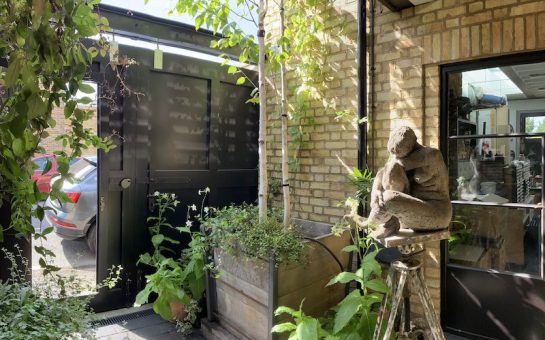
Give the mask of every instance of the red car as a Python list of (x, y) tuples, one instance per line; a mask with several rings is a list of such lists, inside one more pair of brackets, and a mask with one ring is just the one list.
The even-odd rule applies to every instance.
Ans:
[[(57, 165), (56, 156), (51, 154), (43, 154), (45, 155), (40, 155), (33, 158), (32, 161), (36, 164), (37, 168), (31, 177), (32, 182), (36, 181), (39, 192), (49, 192), (51, 188), (50, 183), (52, 177), (58, 174), (57, 169)], [(43, 175), (42, 173), (46, 166), (48, 158), (51, 162), (51, 169)], [(70, 161), (70, 165), (76, 162), (80, 158), (76, 158)]]

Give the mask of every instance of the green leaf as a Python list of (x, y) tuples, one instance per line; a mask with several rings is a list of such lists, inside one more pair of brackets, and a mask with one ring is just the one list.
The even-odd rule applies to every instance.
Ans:
[(148, 302), (149, 295), (151, 292), (150, 286), (148, 285), (146, 285), (146, 287), (136, 295), (134, 306), (137, 307), (138, 307)]
[(234, 74), (238, 71), (236, 66), (230, 65), (232, 66), (229, 66), (227, 73), (228, 71), (228, 74)]
[(95, 101), (92, 98), (88, 97), (83, 97), (78, 100), (78, 103), (85, 104), (83, 105), (88, 104), (89, 104)]
[(296, 332), (298, 339), (303, 340), (318, 340), (318, 328), (319, 324), (317, 319), (311, 318), (305, 318), (302, 322), (297, 325)]
[(80, 91), (86, 94), (90, 94), (95, 93), (95, 91), (94, 87), (88, 84), (84, 83), (82, 83), (79, 87), (79, 91)]
[(359, 250), (359, 248), (355, 245), (349, 245), (345, 247), (342, 250), (342, 251), (347, 252), (358, 252)]
[(286, 322), (274, 326), (271, 331), (273, 333), (277, 333), (290, 332), (296, 330), (296, 326), (292, 323), (290, 322)]
[(22, 157), (24, 154), (25, 150), (24, 145), (25, 145), (24, 141), (20, 138), (17, 138), (13, 140), (12, 145), (12, 149), (14, 154), (18, 157)]
[(29, 119), (33, 119), (32, 118), (41, 116), (46, 113), (47, 109), (47, 105), (38, 94), (34, 93), (30, 95), (31, 96), (27, 99), (28, 111), (28, 115)]
[(5, 86), (9, 87), (13, 86), (16, 82), (21, 72), (21, 61), (19, 58), (15, 58), (9, 63), (8, 68), (4, 79), (5, 83)]
[(48, 158), (47, 157), (46, 166), (44, 168), (43, 172), (42, 170), (42, 175), (46, 174), (47, 173), (51, 170), (52, 166), (52, 163), (50, 159)]
[(335, 334), (342, 330), (351, 320), (361, 307), (361, 296), (359, 290), (356, 290), (351, 293), (339, 303), (339, 308), (335, 316), (334, 327), (334, 332)]
[(151, 240), (154, 247), (156, 247), (161, 244), (164, 240), (165, 239), (164, 235), (160, 234), (156, 234), (158, 235), (154, 235)]
[(167, 320), (171, 320), (172, 317), (170, 309), (170, 305), (168, 301), (163, 297), (159, 296), (153, 305), (153, 310), (158, 314), (164, 319)]
[(377, 292), (383, 293), (387, 293), (389, 290), (388, 286), (380, 279), (374, 279), (367, 282), (365, 282), (364, 286)]
[(356, 281), (361, 283), (361, 278), (356, 275), (355, 273), (349, 272), (343, 272), (333, 277), (326, 286), (328, 286), (332, 285), (336, 283), (343, 283), (341, 284), (347, 283), (351, 281)]
[(289, 307), (285, 306), (279, 306), (275, 311), (275, 316), (278, 316), (282, 314), (287, 314), (293, 317), (300, 317), (301, 313), (300, 311), (297, 311)]
[(243, 85), (245, 83), (246, 79), (244, 76), (242, 76), (238, 78), (236, 82), (236, 85)]
[[(44, 215), (44, 211), (43, 207), (39, 206), (37, 206), (36, 211), (36, 217), (41, 221), (43, 221)], [(44, 235), (43, 232), (42, 235)]]
[(72, 115), (77, 104), (77, 102), (73, 100), (71, 100), (67, 102), (64, 108), (64, 114), (65, 118), (69, 118)]

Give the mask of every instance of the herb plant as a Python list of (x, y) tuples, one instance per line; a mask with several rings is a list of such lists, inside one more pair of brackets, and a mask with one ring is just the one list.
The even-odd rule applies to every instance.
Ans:
[[(151, 235), (151, 240), (153, 248), (152, 252), (141, 255), (138, 262), (154, 268), (154, 272), (146, 276), (147, 282), (145, 287), (136, 297), (135, 305), (138, 306), (148, 302), (151, 293), (157, 293), (157, 298), (153, 305), (153, 310), (166, 320), (172, 320), (171, 303), (178, 303), (183, 305), (187, 314), (183, 320), (176, 320), (179, 331), (183, 333), (190, 331), (199, 311), (198, 302), (201, 298), (205, 290), (205, 271), (209, 267), (204, 263), (207, 245), (203, 236), (200, 232), (192, 232), (191, 227), (190, 213), (197, 210), (195, 205), (188, 207), (188, 220), (185, 226), (175, 227), (167, 221), (167, 213), (173, 213), (179, 202), (174, 194), (154, 192), (154, 196), (157, 215), (148, 217), (147, 221), (151, 224), (149, 228)], [(164, 235), (165, 228), (176, 231), (180, 234), (186, 234), (190, 236), (190, 241), (187, 248), (183, 249), (179, 257), (175, 256), (176, 252), (172, 249), (172, 245), (179, 245), (180, 241)], [(207, 191), (205, 190), (204, 202)]]
[(208, 236), (212, 246), (221, 249), (232, 255), (240, 255), (249, 259), (267, 259), (272, 255), (277, 264), (298, 262), (304, 259), (304, 251), (305, 247), (302, 237), (295, 227), (284, 228), (282, 222), (282, 212), (276, 209), (270, 210), (266, 219), (259, 221), (258, 216), (258, 208), (252, 205), (245, 204), (238, 206), (230, 206), (217, 209), (212, 207), (208, 216), (203, 219), (201, 224)]
[(44, 279), (32, 285), (26, 280), (29, 271), (28, 260), (21, 255), (21, 251), (16, 247), (14, 254), (3, 248), (3, 255), (11, 262), (10, 279), (0, 283), (0, 339), (18, 340), (37, 339), (95, 339), (95, 331), (92, 325), (94, 314), (88, 305), (91, 295), (83, 297), (74, 295), (83, 291), (94, 292), (98, 289), (104, 287), (112, 288), (118, 283), (122, 267), (111, 267), (109, 277), (102, 283), (96, 286), (91, 286), (75, 276), (62, 277), (58, 275), (46, 275)]
[(304, 314), (302, 310), (302, 302), (299, 311), (283, 306), (279, 307), (274, 314), (278, 315), (285, 313), (291, 316), (295, 322), (287, 322), (279, 324), (273, 327), (272, 332), (290, 332), (290, 339), (297, 340), (312, 340), (325, 339), (330, 340), (359, 339), (364, 340), (371, 339), (375, 329), (378, 309), (385, 293), (389, 290), (382, 278), (382, 272), (380, 264), (375, 259), (378, 249), (371, 238), (367, 237), (358, 239), (355, 245), (347, 246), (344, 250), (348, 252), (355, 252), (360, 259), (361, 267), (355, 272), (342, 272), (331, 279), (328, 285), (357, 283), (357, 287), (333, 308), (333, 317), (327, 318), (322, 321)]
[(275, 325), (270, 332), (279, 333), (289, 332), (289, 340), (304, 339), (304, 340), (325, 339), (336, 339), (330, 333), (323, 329), (318, 319), (305, 315), (302, 309), (304, 300), (300, 305), (299, 310), (295, 310), (291, 308), (283, 306), (279, 307), (275, 312), (275, 316), (286, 314), (292, 318), (294, 322), (286, 322)]

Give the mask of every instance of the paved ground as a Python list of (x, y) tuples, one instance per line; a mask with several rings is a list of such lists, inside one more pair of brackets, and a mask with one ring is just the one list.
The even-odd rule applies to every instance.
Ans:
[(123, 312), (128, 316), (136, 310), (140, 310), (151, 307), (144, 307), (137, 309), (131, 308), (116, 314), (116, 311), (99, 314), (99, 319), (109, 319), (114, 318), (117, 322), (113, 324), (99, 327), (96, 334), (99, 340), (171, 340), (175, 339), (202, 340), (206, 339), (201, 334), (199, 330), (195, 330), (193, 334), (185, 337), (176, 332), (175, 324), (166, 321), (156, 314), (147, 315), (136, 318), (129, 318), (124, 320)]
[[(91, 284), (96, 283), (96, 257), (89, 249), (84, 239), (72, 240), (62, 239), (53, 232), (47, 235), (47, 241), (43, 241), (43, 246), (57, 254), (53, 264), (61, 268), (60, 274), (73, 274)], [(41, 270), (38, 262), (40, 255), (35, 252), (33, 247), (32, 266), (34, 280), (38, 280), (41, 276)], [(47, 227), (45, 221), (41, 223), (38, 219), (33, 218), (32, 223), (37, 232)], [(39, 245), (39, 241), (33, 241), (35, 245)]]

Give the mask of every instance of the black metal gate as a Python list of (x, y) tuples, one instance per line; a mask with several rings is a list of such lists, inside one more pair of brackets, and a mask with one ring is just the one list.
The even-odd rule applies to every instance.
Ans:
[[(252, 104), (245, 104), (253, 88), (235, 85), (236, 78), (227, 74), (226, 69), (217, 63), (165, 53), (162, 69), (153, 69), (153, 50), (120, 45), (120, 53), (138, 62), (125, 70), (124, 83), (131, 90), (143, 95), (127, 94), (116, 97), (119, 109), (111, 109), (111, 101), (102, 99), (99, 103), (99, 133), (103, 136), (114, 134), (118, 147), (109, 153), (99, 152), (98, 280), (103, 279), (112, 265), (120, 264), (124, 267), (122, 287), (100, 293), (93, 301), (94, 310), (105, 310), (133, 304), (135, 296), (145, 283), (142, 271), (136, 265), (138, 256), (150, 247), (150, 239), (145, 220), (153, 210), (150, 197), (155, 191), (174, 193), (181, 202), (179, 211), (174, 217), (174, 224), (185, 223), (185, 205), (200, 203), (199, 189), (210, 188), (207, 205), (220, 206), (232, 203), (253, 202), (257, 197), (257, 161), (258, 107)], [(100, 64), (98, 73), (104, 80), (104, 74), (114, 74), (107, 64)], [(115, 82), (111, 75), (106, 77), (106, 81)]]

